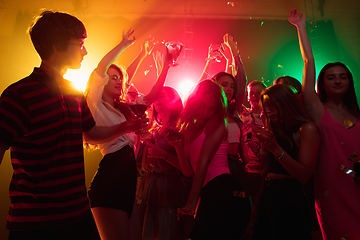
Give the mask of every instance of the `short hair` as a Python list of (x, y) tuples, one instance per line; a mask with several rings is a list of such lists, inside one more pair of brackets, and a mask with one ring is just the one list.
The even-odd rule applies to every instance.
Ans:
[(352, 74), (350, 69), (344, 64), (340, 62), (335, 62), (333, 63), (329, 63), (324, 66), (321, 70), (318, 77), (317, 82), (317, 93), (321, 101), (322, 102), (326, 102), (327, 98), (327, 94), (325, 89), (323, 85), (326, 71), (327, 70), (333, 67), (338, 66), (343, 67), (346, 71), (348, 76), (349, 82), (349, 87), (347, 92), (345, 93), (344, 98), (344, 102), (346, 106), (353, 115), (357, 117), (360, 117), (360, 110), (358, 104), (354, 86), (353, 74)]
[(255, 80), (251, 81), (247, 86), (247, 90), (248, 89), (253, 86), (260, 86), (264, 89), (266, 89), (266, 85), (262, 82), (257, 80)]
[(275, 80), (273, 84), (275, 85), (280, 83), (280, 81), (284, 82), (282, 83), (288, 85), (293, 91), (293, 92), (297, 94), (301, 93), (302, 87), (300, 81), (293, 77), (284, 75), (286, 76), (279, 77)]
[(81, 21), (75, 17), (67, 13), (61, 12), (56, 12), (49, 10), (45, 10), (40, 15), (35, 18), (33, 23), (28, 29), (28, 33), (35, 48), (39, 55), (42, 60), (46, 60), (50, 58), (53, 53), (53, 47), (56, 47), (60, 51), (65, 51), (71, 38), (82, 39), (86, 38), (87, 35), (85, 27)]

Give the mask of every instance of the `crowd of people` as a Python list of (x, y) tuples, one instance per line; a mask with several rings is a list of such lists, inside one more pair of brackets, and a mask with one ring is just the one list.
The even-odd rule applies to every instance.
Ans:
[[(360, 128), (359, 124), (360, 112), (355, 92), (353, 75), (345, 64), (339, 62), (326, 64), (318, 75), (316, 90), (315, 63), (306, 29), (306, 17), (295, 9), (288, 16), (288, 21), (297, 28), (300, 48), (304, 63), (302, 83), (293, 77), (285, 76), (276, 79), (273, 86), (266, 86), (263, 82), (255, 80), (248, 82), (236, 41), (226, 33), (221, 44), (210, 46), (207, 61), (199, 81), (184, 103), (176, 89), (165, 85), (166, 77), (173, 62), (181, 53), (181, 47), (172, 53), (164, 46), (164, 55), (152, 52), (156, 43), (151, 37), (144, 42), (140, 52), (127, 69), (112, 63), (135, 42), (134, 30), (123, 31), (122, 40), (101, 59), (89, 78), (85, 92), (78, 91), (63, 76), (67, 69), (78, 69), (87, 51), (83, 43), (87, 36), (85, 26), (78, 18), (63, 12), (45, 11), (35, 19), (29, 30), (31, 40), (41, 59), (41, 65), (29, 76), (7, 87), (0, 98), (0, 164), (6, 150), (10, 148), (14, 172), (9, 191), (11, 203), (7, 221), (10, 240), (27, 239), (46, 240), (53, 239), (154, 240), (271, 239), (360, 240), (360, 209), (357, 205), (360, 198), (360, 163)], [(157, 80), (147, 95), (141, 94), (131, 82), (144, 58), (152, 54), (157, 68)], [(103, 157), (87, 191), (84, 167), (83, 148), (88, 149), (99, 149)], [(225, 70), (209, 76), (211, 65), (220, 58), (226, 59)], [(243, 105), (246, 94), (250, 109)]]

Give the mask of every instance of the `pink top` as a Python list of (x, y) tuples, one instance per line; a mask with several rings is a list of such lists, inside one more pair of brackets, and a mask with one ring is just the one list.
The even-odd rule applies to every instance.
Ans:
[[(227, 153), (229, 144), (228, 141), (223, 141), (215, 154), (208, 167), (203, 187), (210, 181), (216, 177), (222, 174), (230, 174), (227, 158)], [(205, 132), (202, 132), (193, 142), (185, 147), (185, 152), (186, 156), (189, 160), (192, 167), (196, 174), (196, 168), (199, 156), (203, 143), (205, 139)]]
[(355, 151), (360, 153), (360, 122), (358, 121), (352, 128), (348, 129), (341, 124), (334, 120), (326, 108), (324, 114), (319, 125), (322, 139), (322, 145), (315, 173), (315, 199), (316, 209), (320, 226), (322, 230), (324, 240), (340, 240), (343, 236), (347, 235), (349, 240), (360, 240), (360, 180), (355, 181), (353, 177), (341, 170), (342, 165), (352, 170), (354, 162), (360, 161), (360, 155), (355, 158), (351, 158)]

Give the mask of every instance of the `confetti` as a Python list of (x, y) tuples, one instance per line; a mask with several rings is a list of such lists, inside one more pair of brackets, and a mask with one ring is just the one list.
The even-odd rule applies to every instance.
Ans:
[(148, 74), (150, 70), (145, 70), (144, 73), (144, 75), (147, 75)]
[(346, 144), (342, 142), (340, 143), (342, 146), (346, 146)]
[(359, 153), (355, 151), (351, 156), (351, 157), (348, 158), (348, 160), (352, 161), (356, 158), (358, 158), (356, 157), (360, 154)]
[(228, 2), (227, 5), (229, 5), (233, 7), (234, 7), (235, 3), (234, 5), (234, 2)]
[(265, 23), (262, 21), (261, 24), (261, 26)]
[(252, 18), (253, 17), (250, 17), (250, 21)]
[(277, 67), (281, 68), (285, 68), (281, 65), (279, 63)]

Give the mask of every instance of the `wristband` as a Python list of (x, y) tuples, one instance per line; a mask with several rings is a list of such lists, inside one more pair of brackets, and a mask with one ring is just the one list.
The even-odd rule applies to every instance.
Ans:
[(282, 159), (285, 152), (286, 151), (283, 151), (280, 156), (279, 156), (277, 160), (280, 161)]

